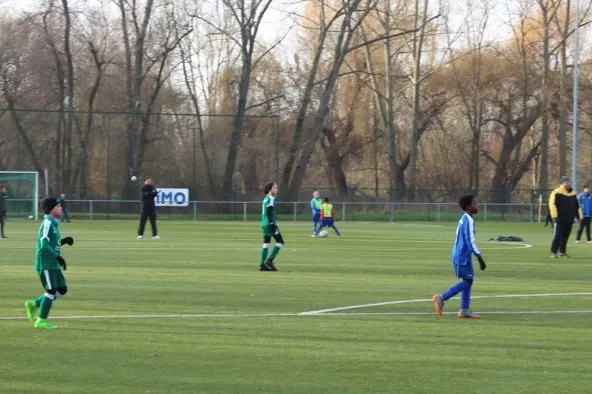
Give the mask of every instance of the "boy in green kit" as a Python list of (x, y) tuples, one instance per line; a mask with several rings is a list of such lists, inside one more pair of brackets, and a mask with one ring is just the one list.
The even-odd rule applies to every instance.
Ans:
[[(284, 245), (284, 241), (277, 224), (277, 214), (275, 208), (275, 199), (278, 193), (278, 185), (272, 182), (267, 184), (264, 189), (265, 197), (262, 203), (262, 214), (261, 225), (263, 236), (263, 244), (260, 256), (260, 271), (278, 271), (274, 264), (274, 260)], [(268, 256), (269, 249), (272, 237), (276, 243), (269, 258)]]
[[(51, 308), (54, 301), (67, 293), (67, 283), (63, 273), (67, 267), (66, 262), (61, 255), (61, 245), (73, 245), (74, 241), (72, 237), (62, 238), (58, 227), (62, 213), (62, 208), (58, 200), (52, 197), (47, 197), (42, 200), (41, 206), (45, 215), (38, 232), (35, 263), (35, 268), (43, 286), (45, 293), (33, 300), (26, 300), (25, 306), (28, 319), (32, 322), (35, 328), (42, 329), (54, 329), (59, 328), (47, 320)], [(39, 315), (35, 319), (35, 312), (39, 308)]]

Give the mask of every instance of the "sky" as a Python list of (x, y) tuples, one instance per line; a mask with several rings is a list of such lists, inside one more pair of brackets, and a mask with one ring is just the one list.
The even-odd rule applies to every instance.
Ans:
[[(443, 14), (436, 22), (442, 25), (447, 22), (454, 30), (467, 30), (466, 22), (467, 18), (474, 23), (483, 20), (485, 7), (490, 9), (485, 36), (486, 41), (497, 43), (507, 41), (510, 37), (510, 31), (511, 19), (516, 19), (521, 3), (533, 8), (537, 8), (537, 0), (504, 0), (496, 2), (485, 0), (430, 0), (430, 14), (435, 15), (439, 12)], [(300, 30), (293, 17), (294, 14), (300, 14), (305, 2), (297, 0), (273, 0), (263, 20), (260, 30), (260, 39), (266, 41), (268, 45), (275, 43), (282, 37), (286, 36), (284, 40), (280, 45), (280, 53), (284, 56), (292, 57), (297, 48), (296, 43)], [(31, 11), (48, 0), (0, 0), (0, 13), (6, 12), (17, 14), (23, 11)], [(582, 58), (591, 57), (592, 43), (590, 39), (591, 27), (581, 28), (582, 39), (581, 44)], [(71, 8), (76, 7), (76, 2), (81, 1), (87, 4), (97, 0), (70, 0)], [(591, 0), (579, 0), (583, 9)], [(218, 0), (209, 0), (211, 5)], [(390, 0), (393, 5), (398, 0)], [(458, 39), (458, 45), (462, 45), (462, 41)], [(477, 33), (477, 29), (473, 29), (473, 33)], [(475, 10), (470, 14), (469, 9)], [(109, 4), (109, 0), (103, 0)]]

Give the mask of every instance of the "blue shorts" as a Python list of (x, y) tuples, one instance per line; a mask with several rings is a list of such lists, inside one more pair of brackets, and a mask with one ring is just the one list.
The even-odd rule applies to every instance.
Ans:
[(313, 222), (315, 222), (315, 223), (320, 221), (321, 216), (320, 212), (318, 213), (314, 213), (313, 216)]
[(473, 279), (474, 275), (473, 265), (472, 262), (471, 262), (466, 265), (453, 264), (456, 276), (459, 278), (464, 279)]
[(326, 218), (322, 220), (322, 224), (323, 226), (332, 227), (334, 223), (334, 220), (331, 218)]

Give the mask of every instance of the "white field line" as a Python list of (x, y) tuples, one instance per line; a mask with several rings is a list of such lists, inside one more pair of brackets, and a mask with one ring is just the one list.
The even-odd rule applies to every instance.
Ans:
[[(129, 247), (91, 246), (78, 246), (75, 250), (98, 250), (111, 251), (115, 250), (122, 251), (136, 251), (140, 250), (165, 251), (169, 251), (178, 247), (180, 243), (174, 243), (164, 247), (153, 247), (141, 245)], [(261, 250), (257, 247), (249, 248), (240, 247), (232, 248), (212, 248), (204, 247), (188, 248), (184, 246), (182, 250), (187, 251), (218, 252), (221, 251), (234, 251)], [(520, 243), (508, 243), (507, 245), (492, 247), (479, 247), (483, 250), (505, 250), (529, 248), (534, 246), (530, 244)], [(340, 247), (328, 248), (324, 247), (323, 250), (332, 251), (341, 251), (365, 253), (372, 248), (365, 249), (360, 247), (354, 248)], [(415, 248), (380, 248), (380, 250), (387, 251), (415, 251), (419, 249)], [(32, 250), (32, 247), (18, 246), (2, 247), (6, 250)], [(450, 249), (447, 247), (437, 247), (422, 247), (421, 250), (437, 250)], [(436, 243), (445, 241), (430, 241), (424, 240), (422, 241), (407, 241), (405, 242), (426, 243)], [(297, 248), (288, 250), (292, 251), (308, 251), (313, 250), (310, 248)]]
[[(365, 308), (388, 305), (408, 304), (413, 303), (432, 302), (431, 298), (427, 299), (421, 299), (403, 300), (383, 302), (368, 304), (355, 305), (312, 311), (302, 312), (301, 315), (313, 315), (337, 312), (340, 311)], [(471, 296), (471, 299), (509, 298), (518, 298), (541, 297), (551, 297), (574, 296), (588, 296), (592, 295), (592, 292), (580, 292), (578, 293), (554, 293), (532, 294), (517, 294), (495, 295)]]
[[(176, 319), (201, 318), (255, 318), (278, 317), (346, 316), (377, 316), (381, 315), (402, 316), (427, 315), (434, 315), (434, 312), (354, 312), (344, 313), (336, 312), (334, 313), (311, 314), (291, 313), (248, 314), (169, 314), (137, 315), (85, 315), (63, 316), (52, 316), (51, 319), (68, 320), (93, 319)], [(592, 310), (546, 310), (534, 311), (531, 310), (527, 311), (476, 311), (476, 313), (484, 315), (512, 315), (519, 314), (540, 315), (563, 314), (592, 314)], [(26, 317), (0, 317), (0, 321), (26, 320)], [(443, 314), (456, 315), (458, 312), (443, 312)]]
[[(127, 315), (86, 315), (64, 316), (52, 316), (51, 319), (67, 320), (94, 319), (165, 319), (210, 318), (255, 318), (278, 317), (299, 317), (322, 316), (375, 316), (382, 315), (403, 316), (426, 315), (434, 315), (434, 312), (359, 312), (341, 313), (338, 312), (334, 313), (310, 314), (293, 313), (247, 314), (181, 314)], [(484, 315), (505, 315), (526, 314), (533, 315), (568, 314), (592, 314), (592, 310), (548, 310), (534, 311), (531, 310), (527, 311), (476, 311), (476, 313)], [(26, 320), (26, 317), (0, 317), (0, 321)], [(456, 315), (458, 312), (443, 312), (443, 314)]]
[[(258, 314), (254, 313), (230, 314), (149, 314), (127, 315), (84, 315), (62, 316), (52, 316), (52, 319), (62, 319), (66, 320), (83, 319), (163, 319), (202, 318), (250, 318), (283, 317), (326, 316), (346, 316), (396, 315), (400, 316), (413, 315), (434, 315), (434, 312), (353, 312), (343, 313), (338, 311), (358, 308), (387, 305), (415, 303), (433, 301), (430, 299), (416, 299), (412, 300), (403, 300), (371, 304), (358, 305), (314, 311), (298, 313), (266, 313)], [(495, 298), (510, 298), (580, 296), (591, 296), (592, 292), (581, 292), (577, 293), (560, 293), (526, 294), (490, 295), (477, 296), (471, 297), (480, 299)], [(484, 314), (497, 314), (501, 315), (526, 314), (540, 315), (549, 314), (585, 314), (592, 313), (592, 310), (546, 310), (531, 311), (500, 311), (478, 312)], [(0, 321), (23, 320), (27, 318), (23, 316), (0, 316)], [(446, 312), (446, 314), (453, 314), (457, 312)]]

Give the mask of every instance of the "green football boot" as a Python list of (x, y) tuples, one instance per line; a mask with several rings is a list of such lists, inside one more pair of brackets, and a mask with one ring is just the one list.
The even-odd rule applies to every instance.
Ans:
[(25, 301), (25, 307), (28, 320), (32, 323), (35, 323), (35, 312), (37, 308), (36, 303), (32, 300), (29, 300)]
[(34, 324), (34, 327), (40, 329), (55, 329), (59, 328), (59, 327), (49, 322), (47, 319), (37, 318)]

